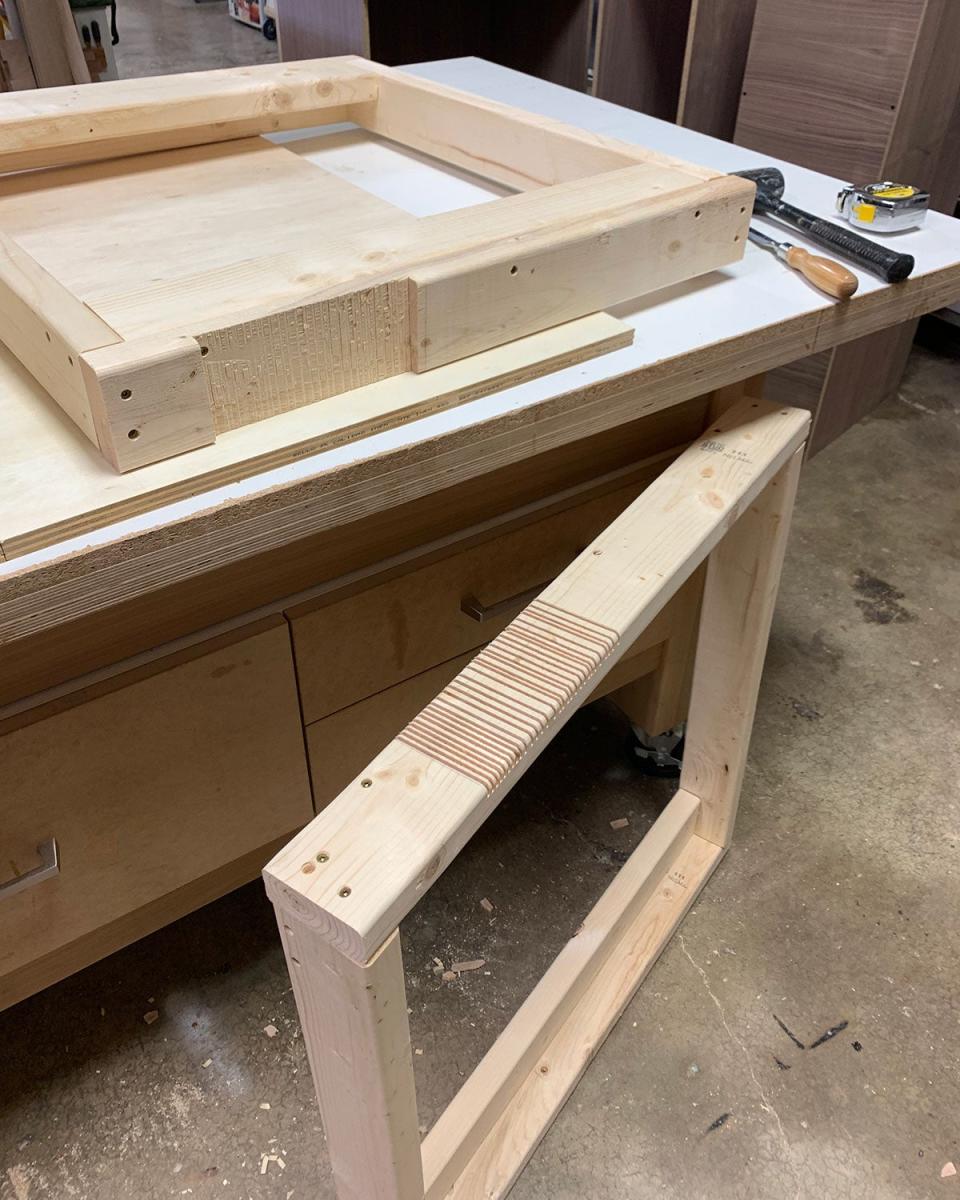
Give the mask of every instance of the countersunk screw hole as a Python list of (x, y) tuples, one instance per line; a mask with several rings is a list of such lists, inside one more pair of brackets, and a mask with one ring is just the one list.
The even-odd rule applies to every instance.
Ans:
[(546, 1075), (549, 1071), (549, 1067), (546, 1063), (540, 1066), (539, 1071), (541, 1075)]
[(127, 436), (131, 440), (136, 440), (141, 435), (138, 429), (130, 429)]
[(339, 890), (339, 896), (343, 898), (349, 897), (351, 893), (351, 889), (348, 885)]
[(368, 788), (372, 786), (372, 779), (368, 778), (365, 778), (360, 781), (363, 788)]
[(302, 865), (301, 869), (302, 873), (307, 874), (311, 873), (316, 869), (313, 863), (308, 861)]
[(321, 852), (316, 855), (316, 859), (318, 863), (325, 863), (329, 861), (329, 854), (325, 852)]
[(746, 208), (745, 206), (740, 208), (740, 213), (741, 215), (746, 213)]
[(510, 269), (510, 275), (515, 276), (518, 272), (518, 267), (514, 264)]
[(205, 345), (201, 345), (200, 350), (201, 356), (207, 356), (209, 353), (209, 347)]
[(696, 209), (694, 215), (695, 218), (699, 218), (701, 215), (702, 210), (698, 209)]
[(120, 396), (121, 400), (129, 400), (132, 396), (132, 392), (130, 388), (126, 388), (121, 391)]

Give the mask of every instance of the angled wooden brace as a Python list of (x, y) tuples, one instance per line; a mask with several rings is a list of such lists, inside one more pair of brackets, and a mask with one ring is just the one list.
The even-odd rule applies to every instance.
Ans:
[[(731, 836), (809, 414), (747, 399), (732, 408), (678, 459), (424, 709), (357, 779), (266, 867), (264, 877), (277, 914), (319, 1097), (339, 1200), (490, 1200), (508, 1191), (596, 1051), (718, 862)], [(697, 566), (709, 557), (680, 790), (420, 1145), (398, 926), (523, 772)]]

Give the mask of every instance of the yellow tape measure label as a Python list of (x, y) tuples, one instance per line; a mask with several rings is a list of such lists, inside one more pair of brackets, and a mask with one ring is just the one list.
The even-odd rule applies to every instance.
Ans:
[(876, 208), (873, 204), (860, 203), (852, 206), (852, 213), (861, 221), (865, 223), (871, 223), (875, 220)]
[(916, 194), (917, 189), (909, 185), (894, 185), (886, 188), (873, 190), (872, 194), (880, 198), (887, 199), (898, 199), (909, 198)]

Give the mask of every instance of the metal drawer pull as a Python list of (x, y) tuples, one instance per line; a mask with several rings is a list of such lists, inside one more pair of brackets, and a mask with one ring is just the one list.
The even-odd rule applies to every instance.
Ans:
[(496, 618), (519, 607), (524, 607), (536, 598), (539, 594), (553, 580), (546, 580), (531, 588), (485, 607), (474, 595), (468, 595), (461, 601), (461, 610), (463, 614), (480, 623)]
[(5, 898), (59, 874), (59, 859), (57, 842), (55, 837), (51, 837), (38, 845), (37, 851), (42, 861), (41, 865), (0, 885), (0, 899)]

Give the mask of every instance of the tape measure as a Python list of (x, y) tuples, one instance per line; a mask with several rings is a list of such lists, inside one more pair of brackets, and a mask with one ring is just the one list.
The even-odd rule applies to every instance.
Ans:
[(886, 181), (861, 186), (847, 185), (840, 190), (837, 199), (837, 209), (853, 225), (881, 233), (894, 232), (920, 226), (924, 222), (930, 199), (929, 193), (915, 186)]

